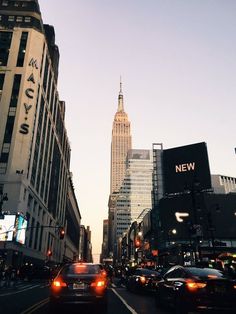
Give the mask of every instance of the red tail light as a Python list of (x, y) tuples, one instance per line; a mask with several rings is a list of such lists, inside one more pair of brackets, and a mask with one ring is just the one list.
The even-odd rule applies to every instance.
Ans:
[(186, 285), (190, 292), (191, 291), (197, 291), (195, 290), (205, 288), (207, 284), (203, 282), (197, 282), (191, 281), (187, 281)]
[(98, 288), (105, 288), (106, 283), (105, 282), (104, 280), (98, 280), (95, 282), (91, 283), (91, 287)]
[(52, 287), (56, 289), (58, 288), (65, 287), (68, 285), (64, 282), (62, 281), (64, 280), (59, 279), (55, 279), (52, 283)]

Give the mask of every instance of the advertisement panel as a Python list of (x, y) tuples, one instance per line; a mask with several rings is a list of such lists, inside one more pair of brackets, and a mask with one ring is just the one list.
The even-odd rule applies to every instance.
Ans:
[(21, 244), (25, 244), (26, 233), (27, 225), (28, 222), (27, 221), (24, 217), (19, 215), (16, 219), (16, 232), (15, 241)]
[(15, 226), (16, 215), (4, 215), (4, 219), (0, 219), (0, 241), (12, 241), (13, 239), (13, 233)]
[(164, 183), (165, 194), (170, 194), (183, 192), (187, 190), (192, 190), (194, 186), (199, 190), (204, 190), (211, 189), (211, 180), (209, 164), (208, 158), (207, 147), (205, 142), (169, 149), (163, 150), (163, 161)]

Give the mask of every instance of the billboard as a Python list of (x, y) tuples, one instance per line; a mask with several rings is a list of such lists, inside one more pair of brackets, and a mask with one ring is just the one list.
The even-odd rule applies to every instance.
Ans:
[(0, 241), (12, 241), (13, 239), (13, 234), (15, 226), (16, 215), (4, 215), (4, 219), (0, 219)]
[(24, 217), (19, 215), (16, 219), (16, 230), (15, 241), (21, 244), (25, 244), (26, 233), (27, 225), (28, 222), (27, 221)]
[(211, 180), (209, 164), (208, 158), (207, 147), (205, 142), (200, 142), (202, 143), (193, 144), (175, 148), (163, 150), (163, 163), (164, 185), (164, 192), (167, 194), (171, 194), (183, 192), (187, 190), (191, 190), (197, 185), (197, 190), (204, 190), (211, 189)]

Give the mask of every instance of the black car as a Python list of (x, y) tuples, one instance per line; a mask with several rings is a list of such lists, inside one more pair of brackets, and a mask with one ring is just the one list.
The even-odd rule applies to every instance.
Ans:
[(155, 298), (157, 307), (162, 306), (169, 307), (176, 310), (177, 313), (185, 314), (191, 311), (211, 311), (211, 313), (236, 313), (236, 281), (233, 280), (227, 277), (220, 271), (216, 269), (178, 266), (174, 266), (169, 270), (157, 284)]
[(87, 304), (92, 305), (96, 305), (96, 311), (101, 310), (102, 312), (106, 312), (107, 304), (107, 279), (106, 274), (102, 268), (100, 264), (84, 263), (73, 263), (64, 266), (59, 272), (52, 282), (50, 289), (50, 302), (49, 300), (50, 310), (53, 312), (62, 306), (72, 305), (77, 306)]
[(126, 286), (129, 291), (136, 292), (145, 292), (150, 292), (155, 291), (156, 284), (161, 278), (160, 273), (154, 270), (143, 268), (137, 268), (137, 269), (127, 277)]

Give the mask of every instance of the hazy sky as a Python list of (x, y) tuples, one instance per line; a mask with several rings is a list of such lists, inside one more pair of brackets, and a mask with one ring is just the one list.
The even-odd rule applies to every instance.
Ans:
[(82, 217), (82, 223), (91, 226), (92, 234), (93, 254), (100, 253), (102, 238), (102, 221), (107, 218), (110, 181), (110, 151), (112, 124), (118, 103), (119, 81), (122, 75), (125, 108), (130, 120), (134, 148), (151, 149), (153, 143), (163, 143), (165, 149), (203, 141), (207, 143), (211, 173), (236, 177), (236, 155), (234, 155), (236, 119), (236, 0), (52, 0), (39, 0), (44, 23), (54, 25), (56, 34), (56, 42), (60, 50), (59, 82), (58, 88), (60, 99), (66, 101), (66, 126), (71, 145), (71, 169), (76, 193)]

